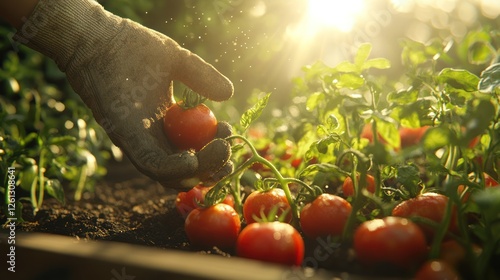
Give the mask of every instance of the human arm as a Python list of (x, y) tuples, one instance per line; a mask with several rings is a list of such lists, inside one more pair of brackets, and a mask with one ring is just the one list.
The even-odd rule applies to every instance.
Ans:
[(92, 111), (95, 118), (106, 131), (114, 143), (121, 148), (139, 170), (152, 178), (172, 187), (181, 188), (178, 184), (186, 179), (197, 178), (203, 181), (216, 181), (231, 171), (232, 166), (229, 160), (230, 148), (228, 143), (222, 139), (231, 132), (225, 123), (219, 124), (218, 138), (197, 153), (176, 150), (168, 142), (162, 130), (162, 117), (166, 108), (174, 102), (172, 80), (179, 80), (195, 91), (215, 101), (224, 101), (234, 93), (232, 83), (209, 64), (196, 55), (181, 47), (174, 41), (166, 36), (127, 19), (121, 18), (106, 11), (96, 2), (88, 0), (41, 0), (14, 36), (15, 40), (54, 59), (60, 69), (66, 73), (68, 80), (73, 88)]

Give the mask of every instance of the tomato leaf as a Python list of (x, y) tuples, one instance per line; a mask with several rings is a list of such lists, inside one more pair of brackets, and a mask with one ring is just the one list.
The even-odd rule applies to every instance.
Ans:
[(355, 89), (359, 88), (364, 85), (365, 80), (364, 79), (361, 75), (349, 73), (348, 73), (341, 75), (338, 80), (338, 83), (336, 84), (337, 88), (344, 88)]
[(354, 64), (358, 67), (361, 68), (369, 56), (371, 52), (372, 48), (372, 45), (368, 43), (365, 43), (361, 44), (357, 51), (355, 58)]
[(471, 46), (470, 46), (468, 54), (468, 60), (473, 64), (484, 64), (490, 62), (493, 58), (494, 55), (493, 48), (488, 42), (484, 41), (477, 41)]
[(495, 63), (484, 70), (481, 74), (481, 78), (479, 82), (478, 88), (480, 92), (487, 93), (494, 92), (496, 88), (500, 87), (500, 63)]
[(465, 124), (465, 134), (463, 135), (462, 142), (463, 145), (467, 145), (473, 138), (483, 133), (487, 129), (495, 115), (495, 108), (493, 104), (488, 100), (477, 100), (472, 102), (469, 106), (473, 108), (472, 112), (467, 116)]
[(462, 89), (466, 91), (475, 91), (479, 82), (479, 78), (475, 75), (464, 69), (460, 69), (444, 68), (438, 75), (438, 81), (442, 83), (446, 83), (453, 87), (458, 89)]
[(255, 104), (250, 108), (248, 110), (244, 112), (240, 120), (240, 126), (241, 124), (243, 130), (246, 130), (250, 125), (250, 124), (258, 118), (267, 105), (268, 101), (270, 97), (271, 93), (267, 93), (264, 97), (260, 98), (256, 104)]
[(392, 147), (400, 147), (400, 140), (398, 130), (396, 126), (392, 123), (384, 121), (378, 121), (377, 124), (377, 131), (380, 136)]
[(322, 102), (324, 102), (325, 97), (324, 93), (320, 92), (315, 92), (308, 97), (306, 104), (306, 110), (310, 111), (314, 110), (317, 106), (319, 104)]
[(347, 61), (342, 61), (344, 62), (341, 62), (336, 66), (335, 67), (336, 70), (340, 72), (351, 73), (359, 73), (359, 69), (361, 69), (356, 65), (352, 63)]
[(432, 128), (429, 128), (424, 137), (423, 144), (424, 142), (424, 148), (427, 150), (434, 150), (438, 148), (440, 148), (450, 143), (451, 135), (450, 130), (443, 127), (436, 127)]
[(387, 69), (391, 67), (390, 61), (384, 58), (373, 58), (375, 59), (371, 59), (365, 62), (362, 67), (362, 70), (365, 70), (370, 68), (383, 69)]
[(316, 174), (316, 173), (321, 172), (329, 174), (342, 174), (347, 175), (349, 174), (341, 169), (341, 168), (334, 164), (326, 163), (322, 163), (318, 164), (313, 164), (308, 166), (303, 170), (300, 173), (298, 177), (303, 177)]
[(54, 137), (50, 139), (49, 144), (54, 145), (62, 145), (71, 143), (76, 141), (76, 139), (75, 137), (66, 135), (67, 136), (60, 136)]
[(405, 104), (409, 104), (414, 102), (417, 101), (419, 92), (417, 90), (411, 89), (407, 89), (409, 90), (400, 90), (396, 92), (391, 92), (388, 96), (387, 98), (388, 102), (392, 103)]
[(51, 179), (46, 181), (45, 189), (49, 195), (50, 195), (60, 202), (60, 203), (65, 204), (65, 201), (64, 190), (59, 180), (53, 180)]

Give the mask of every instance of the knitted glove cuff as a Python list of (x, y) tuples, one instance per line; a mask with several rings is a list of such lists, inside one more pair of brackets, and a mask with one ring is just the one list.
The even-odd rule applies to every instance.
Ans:
[(22, 26), (16, 33), (13, 38), (17, 41), (53, 59), (62, 71), (66, 71), (69, 67), (74, 68), (79, 67), (92, 59), (94, 54), (114, 38), (122, 27), (123, 19), (104, 10), (100, 4), (92, 0), (40, 0), (32, 13)]

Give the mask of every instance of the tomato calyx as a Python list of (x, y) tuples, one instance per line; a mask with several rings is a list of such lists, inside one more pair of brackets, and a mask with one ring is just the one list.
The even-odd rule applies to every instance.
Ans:
[(267, 214), (264, 212), (264, 208), (262, 208), (261, 207), (259, 216), (255, 215), (256, 214), (252, 215), (252, 217), (255, 221), (255, 222), (259, 223), (276, 222), (287, 223), (287, 218), (290, 212), (291, 208), (284, 209), (278, 216), (278, 212), (283, 209), (281, 209), (280, 205), (274, 205)]
[(189, 108), (194, 108), (206, 101), (206, 98), (191, 90), (186, 88), (183, 93), (182, 96), (182, 100), (178, 102), (179, 106), (184, 110), (191, 109)]

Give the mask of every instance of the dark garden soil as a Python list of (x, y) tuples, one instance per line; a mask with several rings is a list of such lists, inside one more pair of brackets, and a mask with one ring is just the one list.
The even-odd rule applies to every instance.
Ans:
[[(177, 191), (163, 188), (164, 187), (139, 173), (129, 162), (111, 163), (108, 169), (108, 175), (95, 186), (95, 192), (86, 192), (81, 200), (75, 201), (71, 192), (67, 192), (66, 204), (62, 205), (54, 199), (47, 197), (44, 201), (42, 208), (34, 215), (30, 203), (24, 203), (24, 222), (17, 227), (18, 232), (41, 232), (76, 237), (81, 239), (114, 241), (160, 248), (190, 251), (206, 254), (215, 254), (229, 257), (235, 252), (224, 252), (216, 248), (206, 251), (201, 251), (191, 247), (183, 228), (184, 221), (176, 211), (174, 205)], [(341, 272), (348, 272), (360, 275), (399, 276), (405, 276), (391, 269), (378, 269), (374, 271), (369, 271), (352, 261), (352, 254), (346, 245), (333, 244), (327, 240), (305, 240), (307, 250), (305, 259), (306, 265), (316, 268), (325, 268), (337, 274)], [(0, 221), (5, 221), (5, 217), (0, 217)]]
[(95, 186), (95, 191), (85, 193), (80, 201), (75, 201), (73, 193), (68, 191), (65, 206), (52, 198), (46, 198), (41, 209), (34, 215), (31, 207), (27, 202), (24, 206), (24, 222), (17, 227), (17, 231), (39, 232), (57, 234), (93, 240), (100, 240), (113, 241), (172, 249), (190, 250), (189, 244), (183, 229), (183, 219), (175, 212), (174, 204), (177, 191), (166, 189), (159, 184), (138, 172), (128, 161), (118, 163), (114, 162), (108, 168), (108, 175)]

